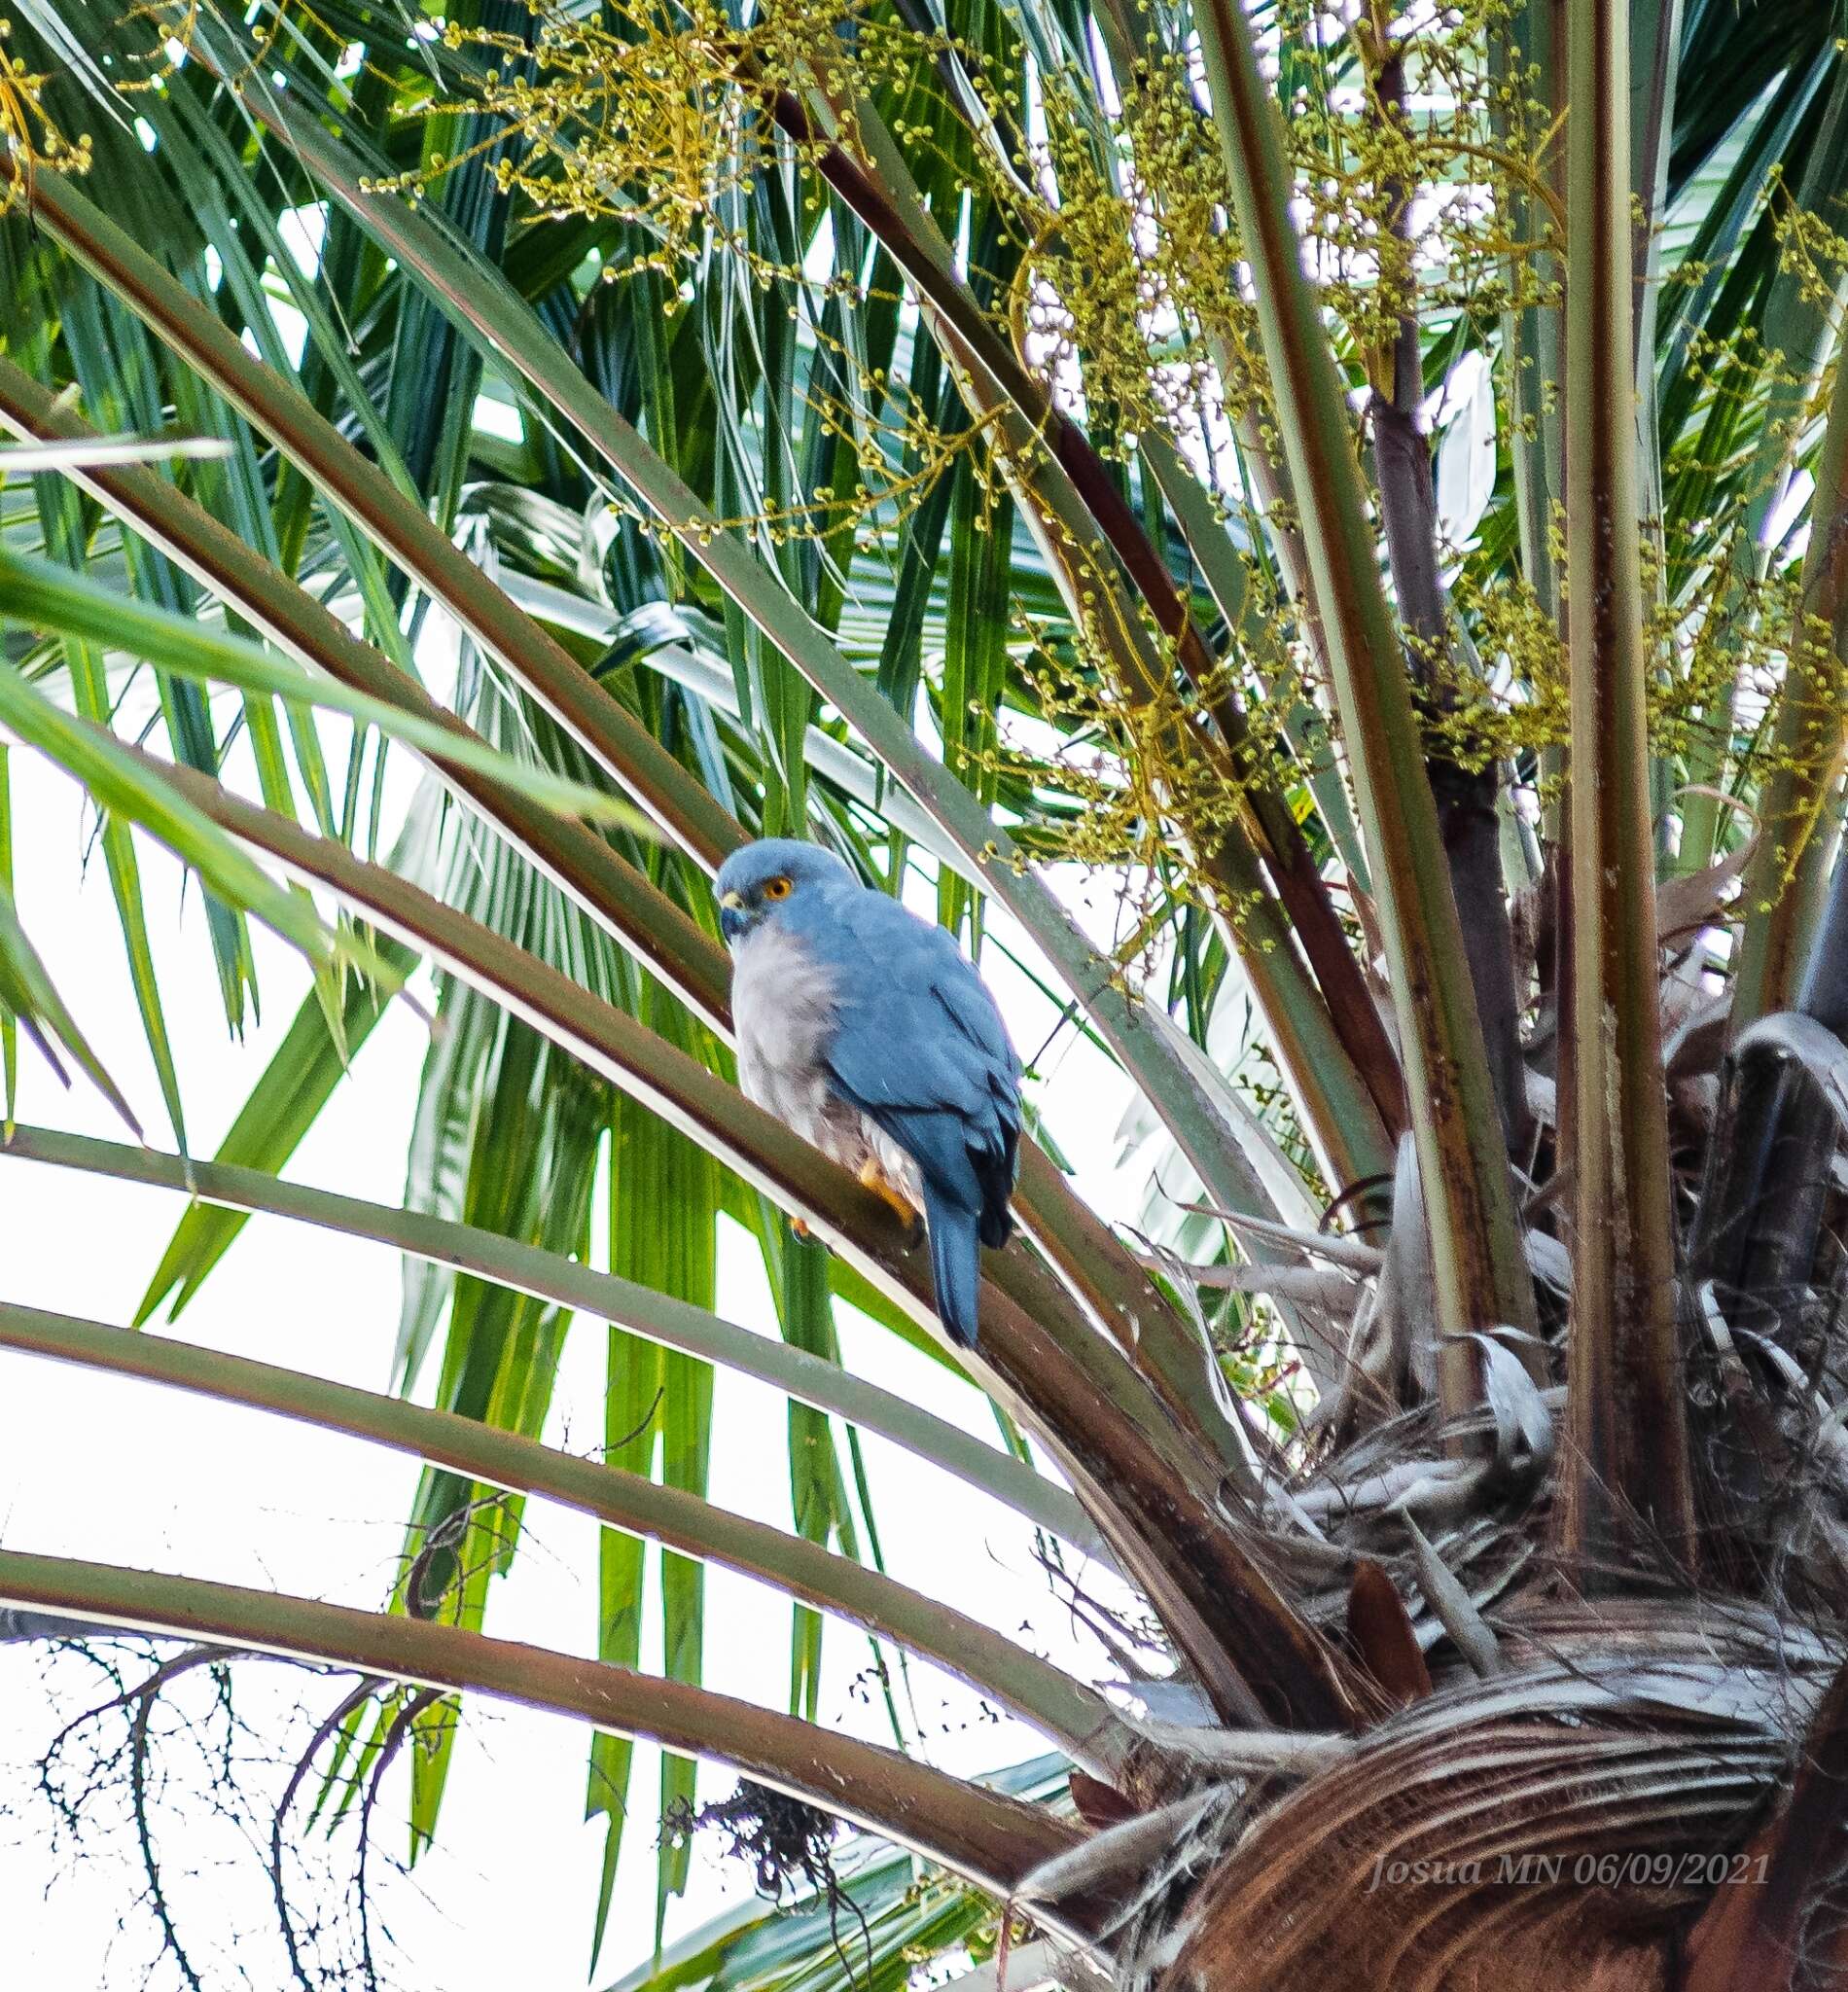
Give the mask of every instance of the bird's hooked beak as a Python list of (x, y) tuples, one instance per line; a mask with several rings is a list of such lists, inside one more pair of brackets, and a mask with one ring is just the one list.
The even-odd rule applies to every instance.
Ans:
[(723, 894), (720, 903), (720, 923), (722, 934), (728, 943), (735, 941), (750, 924), (745, 910), (743, 896), (734, 889)]

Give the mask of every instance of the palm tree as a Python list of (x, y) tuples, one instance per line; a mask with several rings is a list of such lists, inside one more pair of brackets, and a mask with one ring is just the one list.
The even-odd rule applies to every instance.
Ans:
[[(1, 100), (0, 419), (22, 445), (0, 515), (0, 724), (89, 789), (177, 1154), (16, 1125), (5, 1153), (193, 1195), (141, 1311), (188, 1301), (256, 1210), (390, 1242), (409, 1264), (392, 1397), (95, 1323), (0, 1306), (0, 1342), (313, 1421), (426, 1462), (392, 1609), (375, 1615), (172, 1576), (0, 1550), (10, 1607), (350, 1667), (337, 1756), (414, 1752), (413, 1828), (434, 1832), (456, 1694), (509, 1695), (586, 1723), (614, 1868), (633, 1736), (848, 1818), (954, 1879), (920, 1897), (871, 1855), (851, 1875), (892, 1984), (919, 1949), (986, 1944), (1012, 1902), (1080, 1975), (1183, 1987), (1821, 1984), (1839, 1951), (1844, 1551), (1837, 1233), (1848, 1129), (1848, 880), (1841, 830), (1848, 378), (1834, 366), (1848, 85), (1830, 8), (1475, 0), (1459, 10), (914, 4), (831, 15), (696, 4), (545, 11), (466, 0), (436, 28), (359, 0), (238, 17), (17, 0)], [(708, 875), (749, 835), (824, 838), (889, 891), (922, 868), (945, 924), (1021, 959), (1135, 1083), (1170, 1191), (1127, 1235), (1080, 1201), (1048, 1146), (1028, 1149), (1016, 1202), (1026, 1241), (986, 1261), (981, 1349), (962, 1366), (998, 1407), (1008, 1448), (985, 1448), (840, 1366), (836, 1299), (952, 1362), (893, 1215), (734, 1090)], [(892, 1438), (1115, 1569), (1151, 1618), (1169, 1686), (1116, 1702), (867, 1560), (835, 1425)], [(251, 1000), (251, 916), (304, 951), (316, 988), (218, 1156), (191, 1161), (136, 876), (137, 831), (197, 871), (229, 1020)], [(813, 1724), (821, 1613), (941, 1662), (1044, 1733), (1062, 1766), (977, 1785)], [(281, 1171), (417, 960), (441, 973), (403, 1210), (299, 1188)], [(576, 1505), (604, 1522), (597, 1667), (481, 1632), (512, 1494)], [(792, 1714), (743, 1707), (700, 1687), (700, 1566), (743, 1569), (799, 1599)], [(719, 1512), (704, 1501), (714, 1363), (788, 1395), (797, 1535)], [(564, 1324), (582, 1312), (612, 1324), (604, 1466), (539, 1442)], [(6, 1072), (21, 1030), (118, 1094), (0, 893)], [(766, 1965), (735, 1925), (633, 1985), (841, 1964), (826, 1888)], [(744, 1336), (713, 1315), (717, 1218), (756, 1234), (784, 1341)], [(1109, 867), (1132, 889), (1123, 945), (1093, 946), (1054, 888), (1059, 861)], [(388, 859), (365, 770), (389, 739), (423, 760), (431, 796)], [(161, 753), (110, 729), (120, 658), (155, 667)], [(644, 1542), (660, 1542), (669, 1679), (636, 1671)], [(226, 786), (209, 684), (236, 692), (259, 796)], [(586, 1264), (596, 1156), (619, 1155), (608, 1270)], [(417, 677), (420, 631), (461, 632), (452, 704)], [(343, 786), (308, 708), (356, 722)], [(434, 1410), (404, 1395), (441, 1348)]]

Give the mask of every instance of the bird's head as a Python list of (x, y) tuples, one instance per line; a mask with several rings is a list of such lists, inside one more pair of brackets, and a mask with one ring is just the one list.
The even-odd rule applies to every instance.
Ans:
[(826, 886), (852, 882), (852, 873), (842, 860), (823, 847), (793, 839), (760, 839), (732, 853), (722, 866), (715, 882), (722, 931), (728, 943), (733, 946), (763, 924), (804, 896)]

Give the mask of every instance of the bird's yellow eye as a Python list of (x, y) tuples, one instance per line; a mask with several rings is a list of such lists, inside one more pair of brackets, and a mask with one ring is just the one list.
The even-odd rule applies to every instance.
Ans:
[(787, 876), (780, 875), (768, 879), (762, 889), (762, 895), (765, 900), (779, 901), (788, 897), (792, 889), (792, 880)]

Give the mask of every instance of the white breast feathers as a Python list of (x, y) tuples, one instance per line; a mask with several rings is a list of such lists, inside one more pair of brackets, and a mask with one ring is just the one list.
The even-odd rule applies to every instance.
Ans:
[(737, 1040), (739, 1082), (745, 1095), (856, 1175), (871, 1162), (920, 1209), (923, 1190), (914, 1161), (868, 1117), (835, 1088), (827, 1061), (838, 1015), (832, 973), (816, 962), (799, 939), (770, 924), (746, 937), (733, 952), (732, 1012)]
[(737, 1035), (740, 1085), (747, 1096), (819, 1146), (831, 1098), (824, 1057), (835, 1028), (836, 1010), (832, 978), (797, 938), (771, 924), (747, 937), (735, 951), (731, 1008)]

